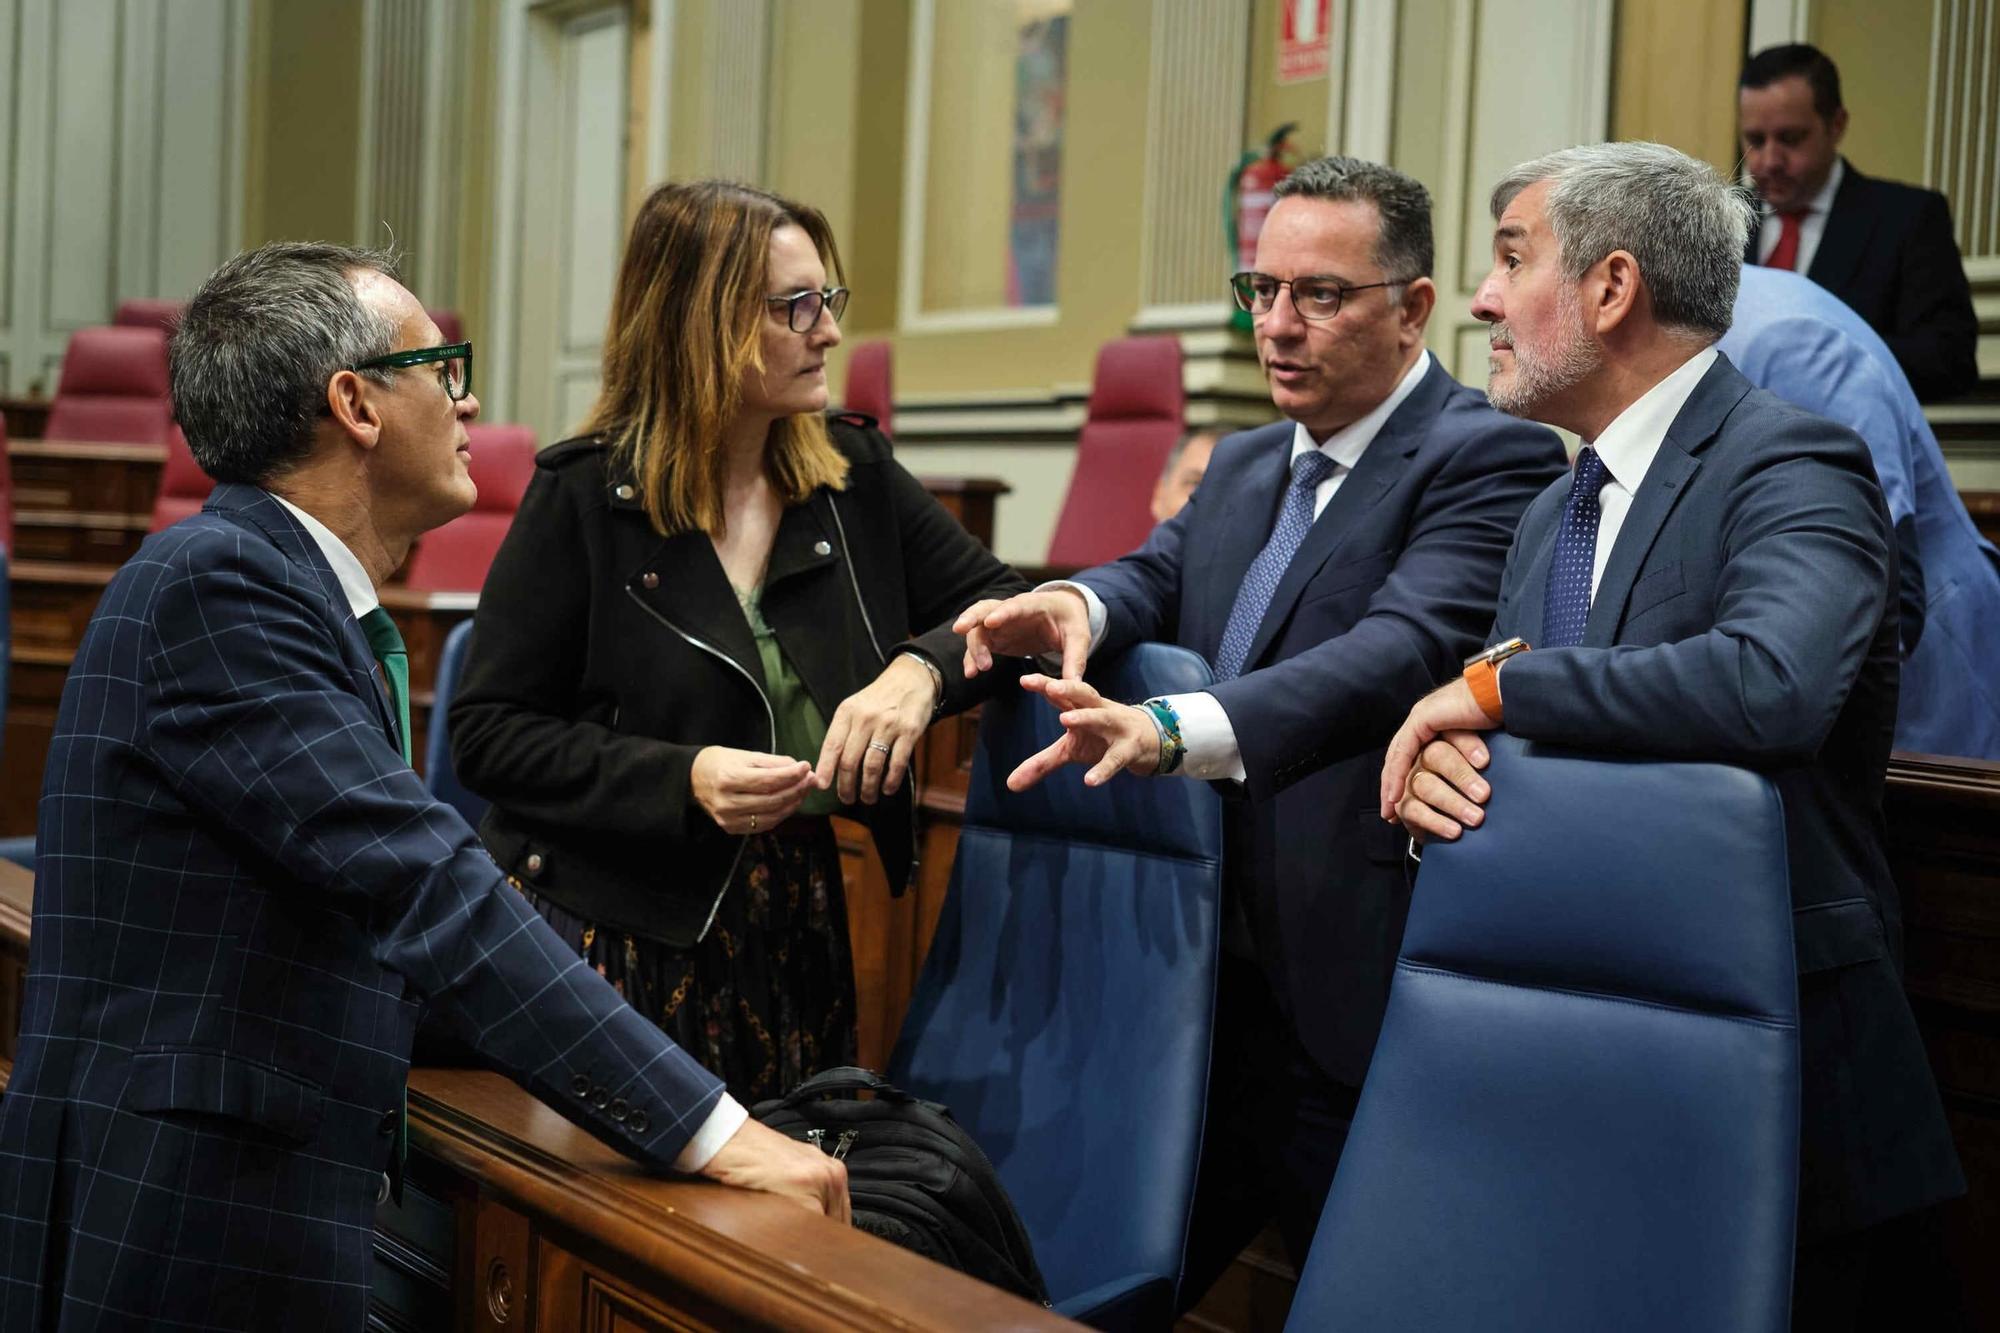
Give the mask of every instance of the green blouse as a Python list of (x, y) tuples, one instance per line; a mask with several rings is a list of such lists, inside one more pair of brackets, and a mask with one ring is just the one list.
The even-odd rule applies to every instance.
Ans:
[[(733, 589), (754, 636), (776, 727), (776, 753), (817, 763), (827, 732), (827, 724), (761, 612), (761, 586), (749, 590)], [(796, 813), (809, 816), (831, 814), (840, 807), (834, 789), (809, 791)]]

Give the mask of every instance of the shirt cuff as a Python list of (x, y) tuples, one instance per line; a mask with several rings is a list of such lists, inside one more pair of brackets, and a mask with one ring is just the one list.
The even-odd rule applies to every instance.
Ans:
[(1197, 780), (1212, 781), (1225, 780), (1244, 781), (1246, 773), (1233, 727), (1221, 703), (1209, 692), (1198, 692), (1163, 696), (1178, 716), (1185, 754), (1178, 773)]
[[(1104, 639), (1108, 618), (1108, 611), (1101, 599), (1094, 591), (1085, 585), (1067, 580), (1054, 580), (1038, 585), (1033, 591), (1069, 589), (1079, 593), (1086, 602), (1090, 635), (1090, 650), (1093, 655)], [(1045, 674), (1059, 673), (1061, 668), (1061, 653), (1038, 655), (1037, 660), (1043, 667)]]
[(724, 1091), (708, 1117), (675, 1159), (674, 1168), (682, 1173), (696, 1174), (706, 1167), (714, 1156), (742, 1127), (749, 1117), (746, 1108)]

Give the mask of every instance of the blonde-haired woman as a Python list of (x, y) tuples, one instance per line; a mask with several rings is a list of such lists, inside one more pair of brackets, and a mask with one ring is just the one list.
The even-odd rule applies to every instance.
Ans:
[(636, 217), (618, 278), (598, 400), (578, 437), (548, 447), (484, 586), (465, 672), (450, 715), (456, 773), (494, 805), (480, 828), (488, 847), (555, 929), (745, 1101), (773, 1095), (854, 1055), (854, 987), (839, 859), (827, 815), (841, 808), (869, 826), (892, 885), (900, 893), (913, 860), (909, 759), (932, 717), (968, 706), (994, 686), (961, 677), (962, 642), (948, 628), (960, 607), (1023, 587), (901, 468), (867, 418), (828, 416), (824, 367), (847, 297), (834, 238), (818, 210), (747, 186), (703, 180), (656, 188)]

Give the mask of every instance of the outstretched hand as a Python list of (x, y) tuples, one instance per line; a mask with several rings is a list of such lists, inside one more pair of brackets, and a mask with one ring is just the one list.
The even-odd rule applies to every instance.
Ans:
[(1066, 731), (1063, 736), (1016, 767), (1007, 779), (1008, 789), (1019, 792), (1032, 787), (1065, 764), (1090, 764), (1084, 779), (1086, 786), (1100, 786), (1122, 770), (1149, 776), (1158, 768), (1160, 749), (1158, 729), (1145, 709), (1105, 700), (1096, 689), (1080, 680), (1058, 679), (1036, 673), (1021, 677), (1022, 688), (1041, 695), (1061, 711), (1059, 720)]
[(953, 631), (967, 638), (963, 664), (966, 679), (992, 668), (995, 652), (1004, 656), (1031, 656), (1059, 652), (1063, 680), (1079, 680), (1087, 663), (1091, 644), (1088, 606), (1082, 594), (1070, 587), (1030, 591), (1004, 600), (984, 599), (967, 608), (953, 624)]

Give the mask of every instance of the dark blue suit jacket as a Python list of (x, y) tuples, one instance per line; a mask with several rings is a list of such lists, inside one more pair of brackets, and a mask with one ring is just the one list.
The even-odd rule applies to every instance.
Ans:
[[(1375, 813), (1383, 749), (1415, 700), (1458, 669), (1486, 627), (1511, 531), (1527, 503), (1565, 464), (1551, 431), (1501, 415), (1435, 363), (1383, 427), (1312, 527), (1281, 581), (1251, 648), (1243, 676), (1211, 687), (1235, 729), (1246, 771), (1247, 801), (1231, 802), (1225, 867), (1250, 919), (1260, 961), (1310, 1053), (1328, 1074), (1358, 1086), (1371, 1056), (1408, 905), (1403, 835)], [(1238, 588), (1272, 529), (1288, 477), (1294, 424), (1285, 420), (1219, 442), (1194, 500), (1134, 554), (1076, 576), (1104, 599), (1108, 613), (1105, 653), (1141, 640), (1171, 640), (1214, 661)]]
[[(1508, 661), (1499, 677), (1507, 731), (1532, 740), (1747, 766), (1771, 775), (1784, 799), (1801, 993), (1803, 1059), (1801, 1237), (1854, 1229), (1962, 1191), (1962, 1180), (1935, 1086), (1897, 972), (1901, 922), (1886, 857), (1881, 797), (1896, 711), (1899, 649), (1892, 528), (1865, 444), (1851, 432), (1755, 388), (1720, 355), (1673, 422), (1617, 536), (1578, 647), (1529, 651)], [(1528, 509), (1507, 566), (1493, 637), (1537, 639), (1557, 529), (1570, 482), (1562, 477)]]
[(0, 1328), (360, 1328), (364, 1321), (377, 1190), (392, 1145), (419, 1005), (426, 1002), (529, 1088), (605, 1141), (665, 1169), (716, 1102), (720, 1086), (570, 953), (508, 884), (454, 809), (433, 800), (401, 756), (371, 653), (334, 575), (303, 528), (264, 490), (223, 484), (199, 515), (150, 538), (108, 586), (65, 684), (40, 807), (36, 909), (19, 1057), (0, 1112)]

